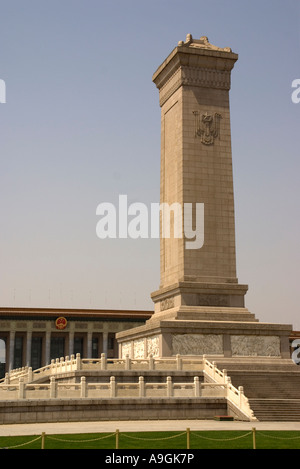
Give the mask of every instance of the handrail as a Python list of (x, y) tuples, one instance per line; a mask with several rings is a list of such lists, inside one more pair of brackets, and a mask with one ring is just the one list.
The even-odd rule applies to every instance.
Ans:
[(33, 371), (31, 367), (26, 367), (10, 371), (0, 380), (0, 384), (4, 383), (8, 384), (13, 382), (17, 382), (21, 377), (26, 382), (30, 382), (43, 377), (55, 375), (71, 371), (88, 370), (86, 369), (115, 370), (119, 369), (128, 370), (132, 369), (139, 370), (145, 370), (145, 366), (150, 370), (160, 369), (165, 370), (170, 369), (170, 365), (177, 370), (182, 370), (185, 365), (193, 364), (198, 371), (202, 371), (203, 362), (202, 358), (198, 359), (186, 359), (181, 356), (166, 358), (155, 358), (151, 355), (145, 359), (132, 359), (127, 356), (123, 359), (107, 359), (105, 354), (103, 353), (100, 358), (95, 358), (89, 359), (80, 357), (80, 354), (73, 355), (51, 361), (51, 363)]
[[(107, 397), (114, 398), (128, 398), (132, 397), (149, 398), (170, 398), (174, 397), (179, 398), (192, 398), (201, 397), (202, 390), (209, 388), (224, 387), (214, 383), (200, 383), (198, 376), (195, 376), (193, 382), (188, 382), (174, 383), (171, 377), (167, 377), (165, 382), (145, 383), (143, 376), (140, 376), (138, 382), (123, 382), (117, 383), (114, 376), (111, 376), (109, 383), (87, 383), (86, 377), (81, 377), (80, 383), (64, 383), (60, 382), (53, 377), (50, 378), (50, 383), (25, 383), (21, 377), (18, 384), (4, 384), (0, 385), (0, 400), (11, 400), (14, 393), (14, 399), (38, 399), (42, 398), (53, 399), (61, 399), (66, 396), (68, 399), (91, 398), (103, 398)], [(212, 395), (216, 396), (214, 390)]]
[(238, 389), (231, 384), (231, 378), (227, 376), (227, 370), (225, 369), (222, 371), (218, 369), (215, 362), (209, 362), (203, 354), (204, 369), (204, 373), (217, 383), (226, 386), (226, 396), (227, 400), (231, 402), (239, 411), (252, 421), (256, 421), (257, 420), (252, 409), (251, 409), (248, 398), (244, 395), (244, 388), (240, 385)]

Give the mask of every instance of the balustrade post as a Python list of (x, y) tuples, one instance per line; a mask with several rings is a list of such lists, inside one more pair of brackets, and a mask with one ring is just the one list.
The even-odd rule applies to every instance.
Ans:
[(180, 371), (182, 370), (182, 359), (178, 353), (176, 356), (177, 368), (177, 370)]
[(244, 389), (243, 386), (239, 386), (238, 391), (239, 389), (239, 407), (241, 408), (242, 406), (244, 393)]
[(228, 370), (224, 369), (223, 370), (224, 384), (226, 384), (227, 380), (227, 371)]
[(139, 396), (140, 398), (145, 397), (145, 385), (144, 378), (145, 377), (141, 376), (139, 378)]
[(76, 371), (80, 371), (81, 369), (81, 360), (80, 355), (78, 352), (76, 355)]
[(125, 360), (125, 370), (131, 370), (131, 360), (129, 356), (130, 355), (126, 355)]
[(65, 357), (65, 370), (67, 371), (69, 368), (70, 363), (70, 359), (69, 355)]
[(206, 366), (205, 359), (205, 355), (203, 355), (202, 358), (201, 364), (199, 369), (203, 369), (201, 370), (204, 371)]
[(19, 393), (18, 398), (20, 399), (24, 399), (25, 397), (25, 384), (23, 378), (20, 378), (19, 381)]
[(172, 379), (171, 377), (167, 377), (167, 397), (172, 397), (173, 391), (173, 386)]
[(106, 370), (107, 368), (106, 356), (105, 353), (101, 353), (101, 370)]
[(70, 371), (73, 371), (73, 367), (75, 356), (74, 354), (71, 354), (70, 359)]
[(150, 354), (149, 359), (149, 370), (154, 370), (154, 365), (155, 367), (154, 363), (154, 359), (152, 354)]
[(50, 399), (53, 398), (53, 399), (56, 398), (56, 382), (54, 377), (50, 377)]
[(200, 397), (201, 392), (201, 388), (200, 384), (199, 377), (194, 377), (194, 396), (196, 397)]
[(110, 381), (110, 397), (112, 398), (116, 397), (116, 386), (115, 377), (113, 376), (111, 376)]
[(81, 379), (81, 398), (86, 398), (87, 396), (87, 388), (86, 377), (82, 376)]
[(28, 378), (27, 382), (29, 383), (32, 382), (33, 378), (33, 372), (32, 367), (29, 367), (28, 370)]

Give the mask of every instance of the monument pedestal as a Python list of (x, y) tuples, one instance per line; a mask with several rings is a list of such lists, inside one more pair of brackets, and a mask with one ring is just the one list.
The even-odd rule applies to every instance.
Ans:
[(290, 358), (289, 339), (292, 327), (288, 325), (284, 325), (260, 322), (245, 308), (203, 307), (190, 307), (180, 306), (155, 315), (143, 326), (119, 333), (117, 337), (119, 345), (119, 357), (124, 358), (128, 355), (132, 358), (147, 358), (151, 355), (155, 357), (170, 357), (178, 354), (194, 356), (207, 355), (211, 358), (224, 357), (263, 357)]
[(155, 314), (171, 308), (182, 306), (204, 306), (237, 307), (243, 308), (245, 303), (244, 301), (244, 297), (248, 289), (248, 285), (243, 285), (236, 283), (204, 282), (180, 281), (172, 285), (163, 288), (150, 294), (155, 306)]
[[(155, 314), (143, 326), (117, 334), (120, 358), (128, 355), (132, 358), (165, 357), (176, 355), (208, 355), (214, 357), (265, 357), (290, 358), (289, 337), (293, 326), (261, 323), (246, 309), (244, 300), (248, 287), (239, 284), (236, 274), (235, 228), (230, 118), (229, 93), (231, 85), (231, 73), (238, 56), (228, 48), (219, 48), (209, 43), (205, 36), (196, 41), (189, 34), (185, 42), (181, 41), (153, 75), (153, 80), (159, 90), (161, 113), (161, 204), (173, 207), (184, 209), (181, 213), (175, 210), (167, 228), (173, 228), (172, 236), (165, 236), (165, 214), (161, 217), (160, 254), (160, 289), (151, 295), (155, 305)], [(186, 209), (195, 204), (201, 204), (203, 217), (197, 217), (197, 205), (186, 218)], [(182, 221), (186, 222), (182, 235), (178, 236), (178, 227)]]

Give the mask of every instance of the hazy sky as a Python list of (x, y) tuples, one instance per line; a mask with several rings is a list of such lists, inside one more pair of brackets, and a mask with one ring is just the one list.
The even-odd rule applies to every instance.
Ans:
[(1, 154), (0, 187), (1, 228), (0, 233), (0, 306), (153, 309), (150, 293), (159, 287), (159, 240), (99, 240), (96, 235), (96, 206), (103, 201), (117, 203), (119, 194), (127, 194), (129, 202), (137, 201), (147, 204), (159, 201), (160, 163), (160, 112), (157, 89), (152, 82), (153, 73), (174, 47), (190, 33), (196, 38), (206, 35), (212, 44), (222, 47), (231, 47), (240, 57), (232, 73), (231, 116), (236, 215), (237, 263), (239, 282), (250, 284), (245, 306), (261, 320), (292, 324), (299, 331), (300, 227), (299, 164), (300, 105), (291, 101), (293, 79), (300, 79), (300, 0), (190, 0), (186, 2), (175, 0), (1, 0), (0, 5), (0, 77), (7, 86), (6, 104), (0, 104)]

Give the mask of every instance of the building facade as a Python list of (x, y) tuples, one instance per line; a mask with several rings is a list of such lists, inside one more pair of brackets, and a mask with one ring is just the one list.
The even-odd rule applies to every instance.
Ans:
[(3, 356), (0, 365), (0, 377), (4, 376), (5, 372), (21, 367), (28, 366), (37, 369), (50, 363), (54, 359), (80, 353), (82, 358), (99, 358), (103, 352), (109, 358), (117, 358), (118, 351), (115, 334), (130, 328), (142, 325), (152, 316), (152, 311), (104, 310), (51, 309), (43, 308), (0, 308), (0, 342), (2, 346)]

